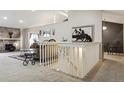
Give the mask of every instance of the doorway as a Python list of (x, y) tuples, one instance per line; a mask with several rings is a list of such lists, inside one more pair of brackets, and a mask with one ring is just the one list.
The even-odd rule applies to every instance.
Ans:
[(103, 52), (111, 55), (116, 54), (122, 54), (123, 52), (123, 24), (110, 22), (104, 21), (102, 21), (102, 38), (103, 48)]

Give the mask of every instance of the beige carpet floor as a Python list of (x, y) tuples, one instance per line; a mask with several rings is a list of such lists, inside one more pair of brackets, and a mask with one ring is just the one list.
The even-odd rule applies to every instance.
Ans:
[(54, 70), (49, 69), (49, 68), (41, 66), (38, 62), (35, 66), (33, 66), (30, 64), (27, 66), (23, 66), (21, 60), (18, 60), (13, 58), (7, 57), (9, 56), (16, 55), (20, 54), (17, 52), (13, 52), (11, 53), (0, 53), (0, 82), (80, 82), (84, 81), (89, 82), (123, 82), (124, 80), (124, 56), (118, 55), (105, 55), (105, 59), (104, 62), (99, 62), (88, 74), (83, 80), (70, 76), (60, 72), (58, 72)]
[(92, 79), (91, 81), (100, 82), (124, 82), (124, 56), (122, 55), (108, 55), (106, 53), (104, 57), (105, 59), (101, 66), (96, 74)]
[(23, 66), (22, 62), (24, 61), (18, 60), (7, 56), (18, 55), (20, 54), (17, 52), (12, 52), (10, 53), (0, 53), (0, 82), (52, 82), (50, 81), (57, 82), (70, 82), (68, 81), (73, 82), (77, 82), (82, 81), (82, 80), (72, 77), (63, 73), (58, 72), (50, 69), (46, 67), (44, 67), (40, 65), (38, 64), (40, 63), (35, 63), (37, 64), (33, 66), (30, 64), (27, 66)]

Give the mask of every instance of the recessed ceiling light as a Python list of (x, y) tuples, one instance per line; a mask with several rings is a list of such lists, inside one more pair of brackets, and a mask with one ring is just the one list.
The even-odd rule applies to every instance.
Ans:
[(7, 19), (6, 15), (5, 17), (3, 17), (4, 20), (8, 20)]
[(37, 10), (32, 10), (32, 12), (35, 12)]
[(23, 23), (23, 20), (19, 20), (19, 23)]

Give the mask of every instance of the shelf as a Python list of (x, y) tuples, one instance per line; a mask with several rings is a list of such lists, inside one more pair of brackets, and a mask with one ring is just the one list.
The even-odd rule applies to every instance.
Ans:
[(14, 40), (15, 41), (20, 41), (20, 38), (0, 38), (0, 40), (4, 40), (3, 41), (5, 40), (10, 41)]

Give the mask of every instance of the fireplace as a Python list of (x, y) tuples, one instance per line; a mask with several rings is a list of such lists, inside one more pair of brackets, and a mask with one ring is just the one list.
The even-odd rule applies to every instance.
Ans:
[(15, 51), (16, 49), (16, 47), (12, 44), (5, 44), (5, 50), (8, 51)]

